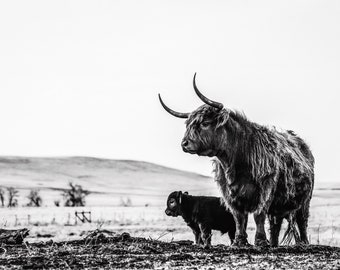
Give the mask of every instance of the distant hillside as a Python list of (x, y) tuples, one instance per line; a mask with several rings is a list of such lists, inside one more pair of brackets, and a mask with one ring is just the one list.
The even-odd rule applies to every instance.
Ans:
[(92, 192), (88, 199), (88, 205), (118, 205), (122, 199), (130, 198), (133, 204), (137, 205), (150, 204), (163, 205), (167, 196), (171, 191), (178, 190), (188, 191), (193, 194), (218, 195), (218, 190), (216, 184), (211, 178), (202, 175), (170, 168), (147, 162), (128, 160), (115, 160), (86, 157), (35, 158), (11, 157), (0, 157), (0, 186), (5, 187), (11, 186), (20, 189), (21, 197), (32, 188), (39, 188), (45, 197), (45, 204), (53, 204), (53, 200), (60, 199), (61, 190), (66, 188), (69, 182), (80, 184), (85, 188)]

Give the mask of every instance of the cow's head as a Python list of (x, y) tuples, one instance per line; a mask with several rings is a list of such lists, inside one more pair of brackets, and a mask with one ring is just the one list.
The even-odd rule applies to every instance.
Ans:
[(195, 73), (193, 80), (194, 89), (199, 98), (205, 103), (193, 112), (189, 113), (181, 113), (173, 110), (166, 106), (159, 94), (159, 99), (164, 109), (173, 116), (186, 119), (186, 131), (181, 146), (182, 144), (183, 151), (193, 154), (197, 154), (203, 156), (216, 156), (221, 149), (221, 143), (226, 141), (227, 137), (226, 131), (223, 127), (226, 123), (228, 121), (230, 112), (223, 108), (223, 104), (211, 100), (204, 96), (198, 89), (195, 81), (196, 75)]
[(181, 193), (183, 192), (181, 191), (177, 191), (170, 193), (167, 200), (167, 207), (165, 211), (166, 215), (176, 217), (182, 214), (181, 210), (182, 198), (184, 195), (188, 195), (188, 192)]

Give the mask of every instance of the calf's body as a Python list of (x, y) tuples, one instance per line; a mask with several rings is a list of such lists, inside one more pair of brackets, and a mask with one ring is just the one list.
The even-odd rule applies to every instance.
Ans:
[(204, 247), (209, 247), (211, 244), (211, 233), (213, 229), (219, 231), (223, 234), (228, 233), (231, 243), (234, 241), (236, 228), (235, 222), (233, 216), (225, 207), (220, 198), (207, 196), (192, 196), (185, 192), (177, 191), (170, 194), (167, 201), (167, 208), (164, 212), (169, 216), (182, 216), (184, 220), (194, 233), (196, 244), (204, 245)]

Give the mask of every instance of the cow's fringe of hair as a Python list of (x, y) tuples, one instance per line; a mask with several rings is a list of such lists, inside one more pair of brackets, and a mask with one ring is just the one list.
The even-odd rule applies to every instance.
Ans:
[(227, 200), (226, 199), (229, 195), (227, 192), (227, 186), (228, 182), (227, 178), (228, 172), (228, 168), (223, 168), (221, 163), (217, 158), (213, 158), (215, 159), (212, 159), (213, 171), (212, 171), (215, 176), (214, 178), (217, 183), (220, 190), (223, 196), (222, 197), (223, 202), (225, 206), (228, 210), (232, 210), (229, 205)]

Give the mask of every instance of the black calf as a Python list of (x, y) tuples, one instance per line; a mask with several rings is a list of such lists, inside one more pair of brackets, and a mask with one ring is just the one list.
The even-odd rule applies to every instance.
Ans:
[(165, 212), (168, 216), (182, 216), (184, 220), (192, 230), (195, 236), (195, 240), (196, 244), (202, 244), (207, 248), (211, 246), (211, 230), (218, 230), (223, 234), (228, 232), (229, 237), (232, 243), (234, 241), (236, 228), (234, 219), (232, 215), (221, 202), (221, 199), (216, 197), (198, 196), (192, 196), (188, 194), (188, 192), (175, 191), (168, 196), (167, 205)]

